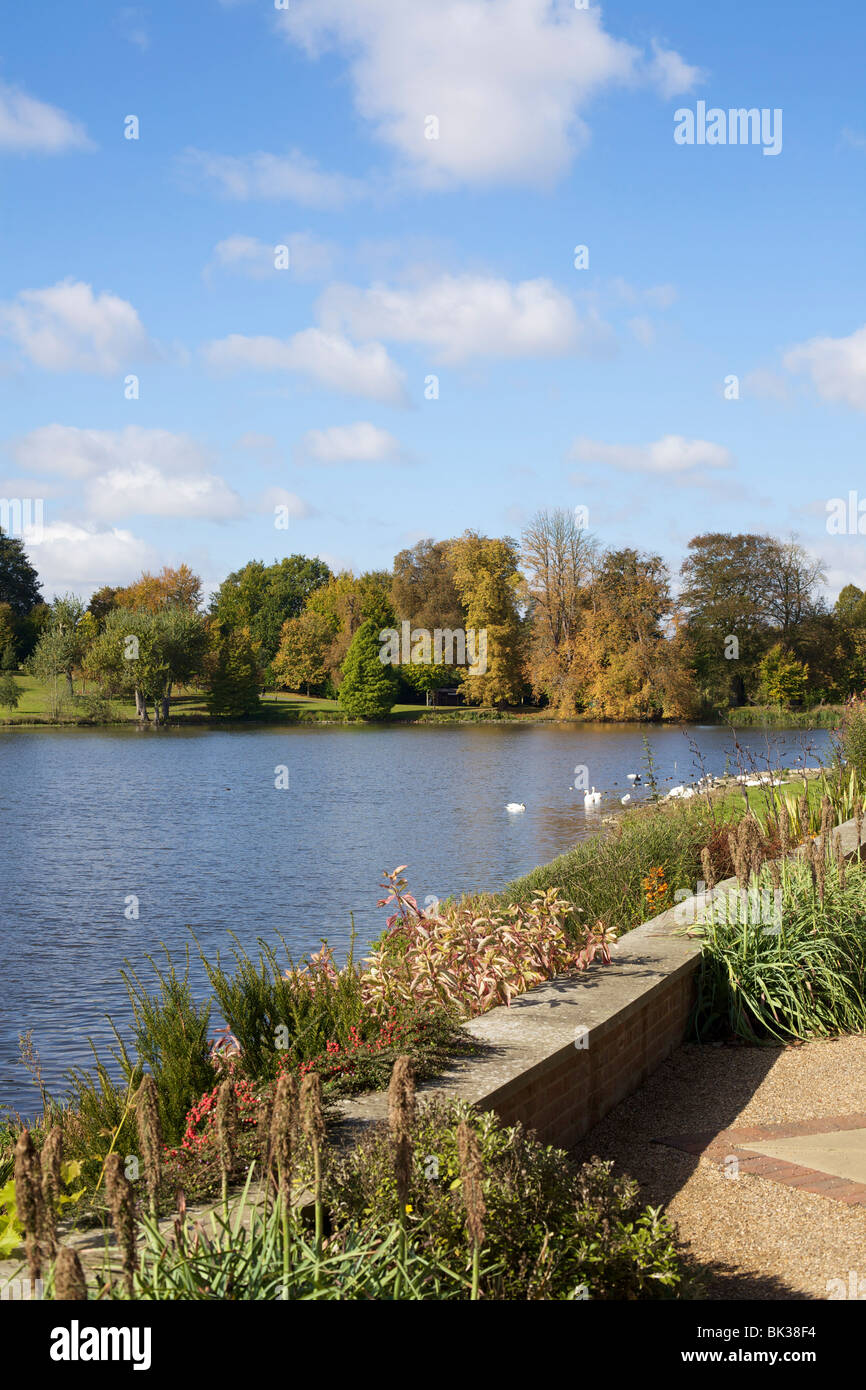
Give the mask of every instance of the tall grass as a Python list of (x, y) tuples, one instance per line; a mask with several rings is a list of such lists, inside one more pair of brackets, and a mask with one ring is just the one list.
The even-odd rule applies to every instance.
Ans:
[(363, 1009), (358, 971), (352, 951), (344, 969), (331, 969), (326, 961), (322, 967), (303, 970), (296, 967), (282, 936), (278, 937), (285, 951), (285, 964), (281, 964), (274, 949), (264, 939), (258, 938), (259, 956), (255, 960), (232, 933), (234, 969), (229, 973), (224, 969), (219, 951), (212, 962), (199, 952), (221, 1013), (240, 1046), (246, 1071), (258, 1077), (274, 1077), (281, 1057), (294, 1066), (324, 1051), (329, 1041), (348, 1045), (351, 1028), (362, 1024)]
[(690, 801), (640, 808), (621, 816), (612, 830), (581, 842), (571, 850), (508, 885), (499, 896), (507, 902), (525, 903), (538, 891), (556, 887), (573, 906), (570, 922), (574, 925), (601, 920), (619, 932), (626, 932), (659, 910), (647, 905), (643, 881), (654, 867), (664, 866), (671, 891), (686, 888), (693, 892), (696, 881), (701, 877), (701, 851), (719, 822), (739, 818), (744, 810), (735, 804), (723, 810), (703, 798)]
[(692, 1027), (700, 1042), (731, 1034), (751, 1043), (784, 1042), (862, 1032), (866, 1027), (866, 873), (859, 864), (850, 866), (822, 859), (819, 863), (789, 859), (752, 877), (750, 887), (714, 903), (705, 921), (692, 930), (703, 936), (703, 948)]

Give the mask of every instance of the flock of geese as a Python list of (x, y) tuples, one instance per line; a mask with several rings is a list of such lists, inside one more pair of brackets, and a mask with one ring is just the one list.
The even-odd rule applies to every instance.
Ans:
[[(594, 784), (590, 790), (584, 791), (584, 804), (586, 808), (599, 805), (602, 799), (602, 792), (595, 789)], [(506, 804), (505, 810), (512, 814), (518, 814), (526, 811), (526, 807), (524, 803), (511, 802)], [(634, 787), (641, 783), (640, 773), (629, 773), (627, 777)], [(621, 798), (621, 804), (626, 805), (631, 801), (631, 794), (628, 793)]]

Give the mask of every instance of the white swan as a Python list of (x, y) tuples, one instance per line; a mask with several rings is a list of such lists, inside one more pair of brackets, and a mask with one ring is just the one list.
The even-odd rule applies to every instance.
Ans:
[(627, 780), (636, 783), (640, 783), (641, 779), (640, 774), (636, 773), (632, 773), (627, 775)]
[(505, 809), (511, 813), (520, 813), (526, 810), (525, 804), (521, 803), (507, 803)]
[(601, 799), (601, 792), (596, 790), (594, 786), (593, 786), (590, 791), (586, 791), (584, 795), (584, 801), (585, 805), (594, 805), (600, 803)]

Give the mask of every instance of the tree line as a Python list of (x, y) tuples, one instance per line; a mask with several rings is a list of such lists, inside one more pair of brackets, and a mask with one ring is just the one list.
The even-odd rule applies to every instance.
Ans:
[[(692, 539), (676, 576), (659, 555), (638, 549), (605, 547), (566, 510), (539, 511), (519, 538), (485, 536), (471, 530), (447, 540), (425, 539), (396, 555), (391, 570), (334, 573), (321, 559), (294, 554), (268, 564), (254, 559), (227, 577), (205, 605), (200, 580), (185, 564), (142, 575), (128, 587), (102, 587), (86, 603), (71, 593), (44, 603), (40, 582), (21, 542), (0, 532), (0, 666), (7, 674), (23, 664), (61, 696), (73, 694), (75, 676), (93, 684), (103, 697), (133, 699), (140, 719), (166, 720), (178, 688), (203, 688), (212, 712), (238, 717), (255, 713), (261, 691), (280, 689), (339, 698), (347, 712), (379, 717), (400, 699), (416, 702), (431, 690), (457, 686), (467, 703), (502, 707), (527, 703), (551, 709), (557, 716), (619, 720), (694, 719), (753, 702), (795, 707), (842, 700), (866, 687), (866, 593), (849, 583), (831, 608), (822, 595), (823, 568), (798, 542), (755, 533), (706, 533)], [(484, 670), (431, 659), (430, 633), (486, 632)], [(382, 634), (408, 623), (412, 650), (402, 664), (382, 664)]]

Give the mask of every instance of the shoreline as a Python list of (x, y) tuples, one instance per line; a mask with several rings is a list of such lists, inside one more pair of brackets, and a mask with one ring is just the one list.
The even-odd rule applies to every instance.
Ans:
[[(707, 725), (716, 728), (728, 727), (734, 732), (765, 729), (811, 732), (837, 729), (843, 712), (836, 707), (818, 707), (816, 711), (786, 712), (782, 718), (762, 708), (763, 718), (743, 717), (739, 710), (731, 710), (713, 720), (660, 719), (656, 720), (614, 720), (578, 715), (565, 719), (543, 711), (519, 712), (457, 707), (450, 709), (403, 712), (378, 720), (366, 720), (343, 715), (339, 711), (302, 709), (282, 711), (273, 706), (273, 713), (244, 719), (195, 713), (170, 716), (167, 722), (141, 721), (134, 717), (95, 719), (87, 717), (59, 719), (0, 717), (0, 729), (73, 728), (133, 728), (154, 732), (190, 727), (237, 729), (304, 724), (332, 726), (379, 727), (393, 725), (418, 725), (500, 723), (558, 725), (602, 725), (609, 727), (652, 729)], [(758, 714), (758, 708), (745, 706), (742, 711)]]

